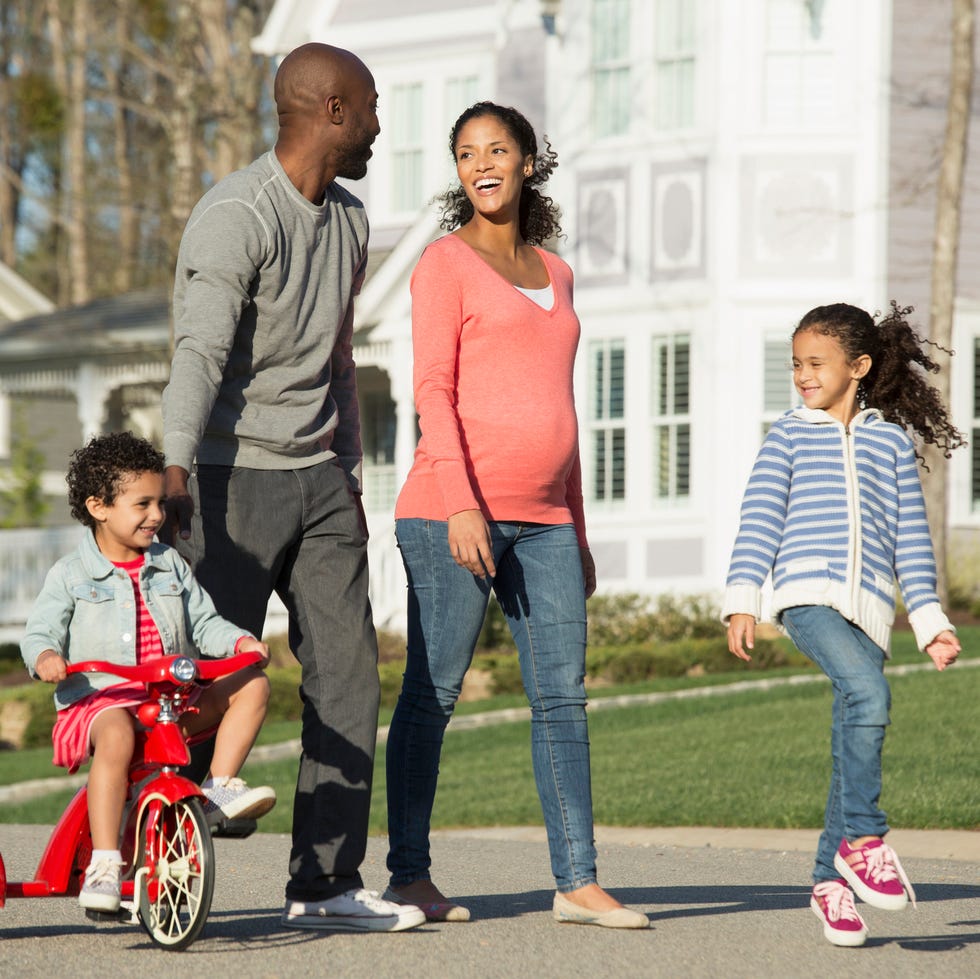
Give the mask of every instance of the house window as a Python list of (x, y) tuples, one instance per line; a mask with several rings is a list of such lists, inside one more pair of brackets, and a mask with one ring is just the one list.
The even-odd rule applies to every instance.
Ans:
[(691, 372), (690, 339), (686, 334), (653, 338), (652, 403), (653, 480), (655, 497), (659, 500), (686, 499), (690, 494), (691, 443), (690, 406), (690, 378)]
[(625, 498), (625, 460), (626, 452), (625, 405), (625, 346), (623, 340), (607, 340), (590, 343), (590, 386), (591, 394), (590, 417), (592, 474), (591, 498), (596, 501), (621, 500)]
[(764, 347), (763, 388), (763, 410), (762, 433), (764, 437), (772, 423), (797, 402), (791, 364), (791, 350), (786, 338), (766, 339)]
[(446, 115), (444, 128), (447, 138), (455, 122), (462, 112), (478, 101), (479, 81), (478, 76), (466, 76), (454, 77), (447, 79), (445, 87), (445, 97)]
[(423, 127), (423, 87), (421, 82), (394, 86), (392, 92), (390, 120), (392, 148), (392, 186), (391, 195), (392, 209), (397, 212), (414, 211), (421, 207), (423, 195), (423, 162), (424, 150)]
[(592, 117), (595, 136), (602, 137), (624, 134), (629, 131), (631, 91), (629, 58), (630, 50), (630, 0), (594, 0), (592, 15)]
[(445, 146), (447, 151), (438, 158), (445, 161), (446, 169), (446, 180), (451, 184), (455, 184), (456, 170), (454, 154), (448, 151), (449, 136), (456, 121), (463, 112), (479, 100), (479, 79), (477, 75), (451, 77), (446, 80), (444, 88), (444, 112), (443, 123), (440, 133), (440, 154)]
[(833, 124), (836, 118), (837, 86), (833, 46), (830, 39), (824, 3), (805, 3), (800, 0), (766, 0), (766, 33), (764, 63), (764, 109), (766, 125), (796, 128), (813, 124)]
[(656, 119), (658, 127), (665, 130), (689, 127), (694, 123), (695, 45), (695, 18), (696, 4), (690, 0), (658, 0), (656, 30)]

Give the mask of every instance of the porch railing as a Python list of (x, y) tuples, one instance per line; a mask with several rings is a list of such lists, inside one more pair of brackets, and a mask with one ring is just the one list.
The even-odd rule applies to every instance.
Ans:
[[(0, 642), (18, 642), (29, 613), (49, 569), (59, 558), (76, 547), (84, 530), (78, 525), (59, 527), (0, 530)], [(374, 620), (377, 627), (404, 632), (406, 581), (394, 538), (393, 523), (389, 509), (383, 514), (367, 512), (371, 535), (369, 540), (370, 590)], [(273, 635), (286, 632), (286, 610), (276, 595), (270, 600), (264, 634)]]

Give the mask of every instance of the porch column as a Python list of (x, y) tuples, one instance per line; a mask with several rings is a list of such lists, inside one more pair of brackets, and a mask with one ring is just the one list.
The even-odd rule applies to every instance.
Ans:
[(413, 394), (412, 371), (412, 346), (409, 326), (407, 336), (402, 336), (392, 341), (392, 352), (390, 374), (392, 399), (395, 403), (396, 424), (395, 447), (395, 455), (396, 488), (400, 488), (404, 483), (413, 462), (416, 445), (416, 414)]
[(79, 367), (76, 375), (75, 388), (78, 418), (81, 426), (82, 442), (86, 443), (93, 437), (101, 433), (107, 416), (107, 405), (110, 389), (105, 377), (97, 366), (84, 361)]

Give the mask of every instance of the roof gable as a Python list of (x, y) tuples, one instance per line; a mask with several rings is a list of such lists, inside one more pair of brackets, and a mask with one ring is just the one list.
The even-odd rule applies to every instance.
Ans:
[(55, 308), (53, 303), (5, 264), (0, 263), (0, 322), (21, 319), (35, 314), (49, 312)]

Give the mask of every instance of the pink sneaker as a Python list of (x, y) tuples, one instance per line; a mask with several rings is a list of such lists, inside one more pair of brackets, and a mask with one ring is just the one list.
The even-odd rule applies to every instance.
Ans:
[(915, 893), (894, 850), (878, 838), (858, 848), (853, 848), (843, 839), (834, 860), (836, 868), (863, 901), (875, 907), (887, 910), (902, 910), (910, 900), (915, 908)]
[(813, 889), (810, 904), (811, 909), (823, 921), (825, 938), (832, 944), (845, 947), (857, 947), (864, 944), (868, 933), (866, 925), (856, 911), (853, 895), (844, 880), (827, 880), (816, 884)]

